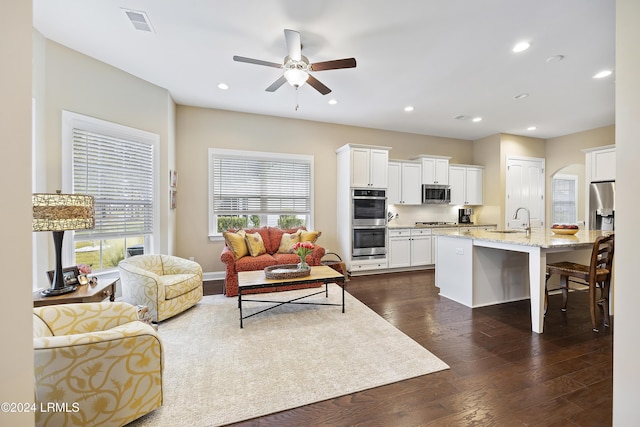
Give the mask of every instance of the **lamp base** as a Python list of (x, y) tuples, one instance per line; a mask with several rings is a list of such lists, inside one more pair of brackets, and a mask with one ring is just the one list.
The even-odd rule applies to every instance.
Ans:
[(55, 296), (64, 294), (76, 291), (77, 289), (77, 285), (68, 285), (62, 288), (51, 288), (41, 291), (41, 295), (46, 297), (49, 296)]

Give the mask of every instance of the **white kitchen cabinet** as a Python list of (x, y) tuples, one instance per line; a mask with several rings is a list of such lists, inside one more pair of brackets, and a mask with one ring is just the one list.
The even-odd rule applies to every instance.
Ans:
[(398, 268), (429, 265), (433, 264), (432, 255), (432, 242), (431, 229), (389, 229), (388, 268)]
[(421, 164), (416, 162), (410, 162), (390, 161), (388, 165), (388, 191), (387, 196), (389, 204), (420, 205), (422, 201), (421, 193), (422, 189), (421, 184)]
[(610, 181), (615, 180), (616, 172), (615, 148), (608, 148), (600, 150), (595, 150), (591, 152), (591, 181)]
[(351, 149), (351, 187), (358, 188), (373, 188), (386, 189), (388, 185), (388, 155), (389, 151), (385, 149), (355, 147)]
[(449, 168), (449, 182), (451, 193), (451, 200), (450, 204), (455, 205), (483, 205), (483, 181), (484, 171), (482, 167), (465, 165), (451, 165)]
[(430, 184), (449, 185), (449, 158), (445, 157), (421, 157), (422, 169), (422, 184)]
[(390, 229), (388, 232), (388, 240), (389, 244), (387, 257), (389, 268), (398, 268), (410, 266), (411, 257), (410, 246), (411, 242), (410, 241), (411, 229)]
[(410, 247), (411, 258), (410, 266), (416, 266), (429, 265), (433, 264), (432, 253), (432, 240), (431, 229), (412, 229), (410, 240), (411, 244)]

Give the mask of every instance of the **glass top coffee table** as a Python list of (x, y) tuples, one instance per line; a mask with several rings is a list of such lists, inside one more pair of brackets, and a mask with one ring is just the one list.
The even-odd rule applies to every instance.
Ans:
[[(264, 270), (242, 272), (238, 272), (238, 305), (240, 313), (240, 327), (243, 328), (243, 320), (285, 304), (333, 305), (334, 306), (342, 306), (342, 313), (345, 312), (344, 298), (345, 286), (345, 279), (343, 275), (332, 268), (328, 266), (312, 266), (310, 275), (299, 278), (277, 279), (266, 279)], [(243, 292), (250, 290), (269, 288), (274, 288), (286, 286), (295, 289), (296, 286), (308, 285), (313, 283), (324, 283), (324, 289), (318, 292), (314, 292), (300, 297), (285, 301), (262, 300), (254, 299), (243, 299)], [(342, 304), (311, 302), (304, 302), (299, 300), (323, 293), (328, 297), (328, 283), (336, 283), (340, 285), (342, 289)], [(273, 303), (274, 305), (264, 309), (243, 317), (242, 306), (243, 302), (260, 302)]]

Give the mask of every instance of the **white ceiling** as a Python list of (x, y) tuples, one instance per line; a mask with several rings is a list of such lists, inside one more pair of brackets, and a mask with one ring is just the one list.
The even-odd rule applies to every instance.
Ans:
[[(598, 70), (615, 68), (615, 2), (607, 0), (277, 0), (204, 0), (180, 1), (170, 0), (102, 1), (70, 0), (34, 0), (34, 26), (43, 36), (167, 89), (178, 104), (220, 109), (471, 140), (502, 133), (548, 138), (614, 124), (614, 75), (598, 80), (591, 78)], [(311, 62), (356, 57), (357, 68), (315, 72), (314, 76), (334, 91), (324, 97), (307, 84), (297, 90), (286, 84), (272, 94), (264, 90), (282, 74), (280, 69), (232, 61), (234, 55), (281, 63), (287, 52), (283, 32), (285, 28), (300, 31), (304, 54)], [(134, 30), (121, 8), (145, 11), (155, 31), (151, 33)], [(532, 44), (528, 50), (516, 55), (510, 48), (524, 39)], [(481, 122), (453, 119), (460, 115), (483, 118)], [(546, 62), (553, 55), (565, 55), (562, 61)], [(224, 92), (216, 87), (222, 81), (231, 87)], [(526, 99), (513, 100), (519, 93), (530, 93)], [(402, 111), (407, 104), (416, 107), (412, 113)], [(337, 99), (338, 105), (328, 105), (329, 99)]]

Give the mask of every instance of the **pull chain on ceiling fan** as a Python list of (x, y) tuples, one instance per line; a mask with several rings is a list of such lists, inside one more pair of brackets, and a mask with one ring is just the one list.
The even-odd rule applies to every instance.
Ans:
[(288, 54), (284, 59), (282, 64), (234, 55), (233, 60), (238, 62), (242, 62), (271, 67), (285, 69), (283, 75), (265, 89), (269, 92), (274, 92), (286, 82), (294, 86), (296, 90), (306, 82), (323, 95), (327, 95), (331, 90), (309, 73), (313, 72), (356, 67), (356, 62), (355, 58), (350, 58), (311, 63), (306, 57), (301, 54), (302, 47), (301, 42), (300, 33), (293, 30), (285, 29), (284, 31)]

